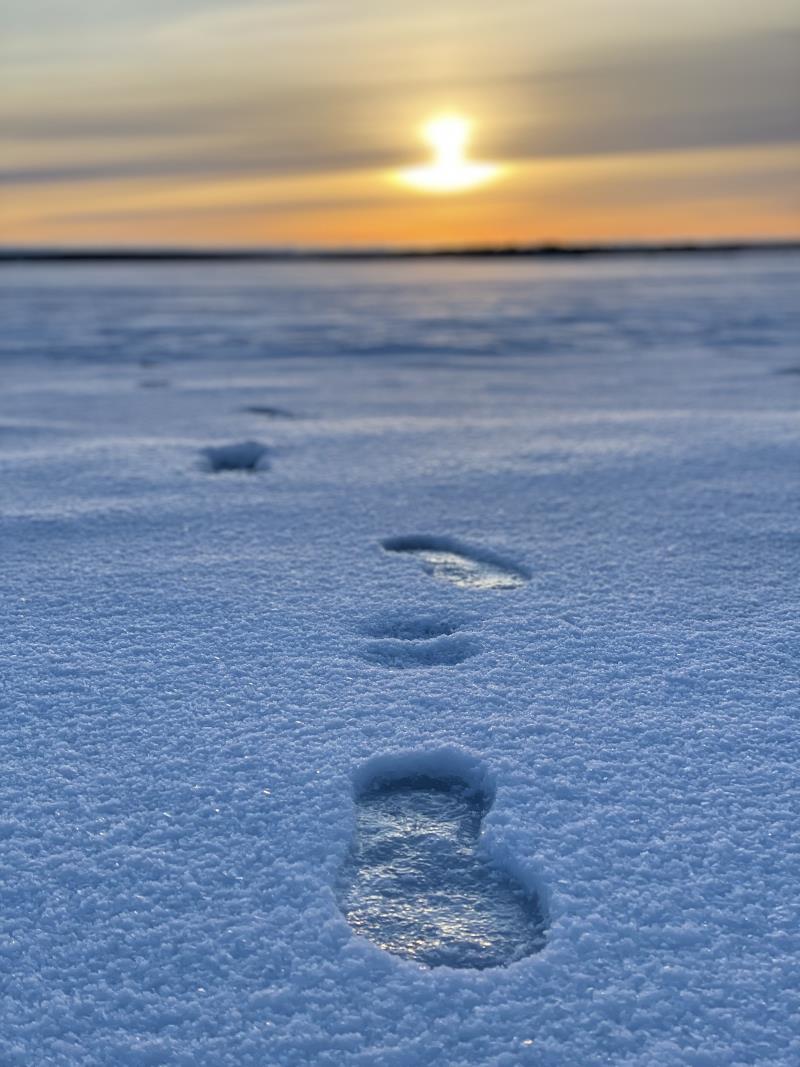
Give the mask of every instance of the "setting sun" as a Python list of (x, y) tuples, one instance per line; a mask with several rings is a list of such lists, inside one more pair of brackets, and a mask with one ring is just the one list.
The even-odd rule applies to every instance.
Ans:
[(450, 193), (461, 192), (486, 183), (497, 177), (502, 169), (497, 164), (471, 161), (465, 158), (465, 150), (471, 134), (472, 123), (463, 116), (452, 114), (438, 115), (427, 121), (422, 128), (422, 137), (430, 146), (434, 153), (433, 161), (427, 165), (403, 169), (395, 175), (404, 184), (421, 191), (435, 193)]

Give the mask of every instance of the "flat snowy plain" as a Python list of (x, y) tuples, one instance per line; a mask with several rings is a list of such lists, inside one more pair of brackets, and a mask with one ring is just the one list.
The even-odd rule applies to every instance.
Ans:
[[(781, 254), (574, 261), (453, 261), (355, 264), (19, 266), (2, 267), (2, 708), (0, 740), (0, 1064), (17, 1065), (481, 1066), (800, 1064), (798, 577), (800, 570), (800, 256)], [(483, 783), (480, 854), (535, 894), (545, 917), (544, 945), (502, 967), (425, 966), (354, 934), (339, 905), (357, 826), (373, 818), (359, 792), (404, 774)], [(452, 822), (474, 836), (481, 811), (463, 803)], [(426, 794), (437, 811), (449, 802), (441, 790)], [(482, 582), (483, 566), (512, 580)]]

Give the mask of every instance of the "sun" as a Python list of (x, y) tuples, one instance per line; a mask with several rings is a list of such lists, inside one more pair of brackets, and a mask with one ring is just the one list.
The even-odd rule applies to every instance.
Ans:
[(458, 193), (482, 185), (496, 178), (501, 171), (501, 167), (495, 163), (473, 162), (464, 157), (472, 129), (472, 121), (458, 114), (442, 114), (429, 119), (423, 126), (421, 132), (423, 138), (432, 148), (434, 155), (433, 161), (427, 165), (402, 169), (396, 173), (396, 178), (404, 184), (421, 191), (432, 193)]

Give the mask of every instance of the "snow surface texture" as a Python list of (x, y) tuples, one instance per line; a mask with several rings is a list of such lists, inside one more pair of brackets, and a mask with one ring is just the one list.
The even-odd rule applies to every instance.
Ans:
[[(786, 255), (602, 262), (4, 267), (1, 422), (3, 681), (0, 763), (0, 1063), (11, 1065), (324, 1065), (796, 1065), (800, 1060), (798, 765), (798, 403), (798, 257)], [(474, 853), (542, 904), (545, 945), (502, 967), (431, 966), (384, 950), (353, 931), (339, 905), (351, 850), (363, 841), (364, 799), (380, 780), (468, 780), (466, 766), (481, 767), (493, 789)], [(393, 540), (506, 567), (528, 580), (509, 589), (453, 581), (421, 552), (387, 551)], [(269, 448), (269, 470), (213, 472), (198, 456), (246, 440)], [(428, 836), (408, 856), (421, 878)], [(280, 408), (294, 419), (243, 411), (244, 406)]]

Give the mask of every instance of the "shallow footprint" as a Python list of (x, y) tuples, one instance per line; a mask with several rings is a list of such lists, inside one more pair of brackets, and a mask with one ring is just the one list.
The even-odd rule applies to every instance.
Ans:
[(265, 405), (248, 405), (240, 409), (245, 413), (263, 416), (269, 418), (281, 418), (292, 419), (296, 416), (290, 411), (283, 408)]
[(368, 637), (382, 639), (392, 639), (402, 641), (425, 641), (439, 637), (453, 635), (462, 627), (463, 619), (444, 618), (436, 615), (419, 616), (391, 615), (381, 616), (375, 618), (363, 627), (361, 632)]
[(488, 550), (468, 546), (452, 538), (427, 536), (409, 536), (385, 539), (381, 545), (386, 551), (410, 554), (419, 558), (425, 570), (436, 579), (450, 582), (464, 588), (481, 589), (513, 589), (524, 585), (530, 578), (530, 574), (523, 568)]
[(364, 658), (369, 662), (392, 668), (425, 668), (456, 665), (480, 652), (480, 646), (476, 639), (468, 635), (453, 634), (420, 639), (390, 638), (372, 641), (365, 646)]
[(544, 945), (544, 917), (538, 900), (489, 864), (476, 848), (483, 818), (491, 805), (491, 798), (459, 778), (418, 775), (371, 782), (357, 798), (357, 827), (354, 847), (341, 872), (339, 904), (353, 930), (389, 952), (433, 967), (482, 968), (505, 965), (539, 951)]

